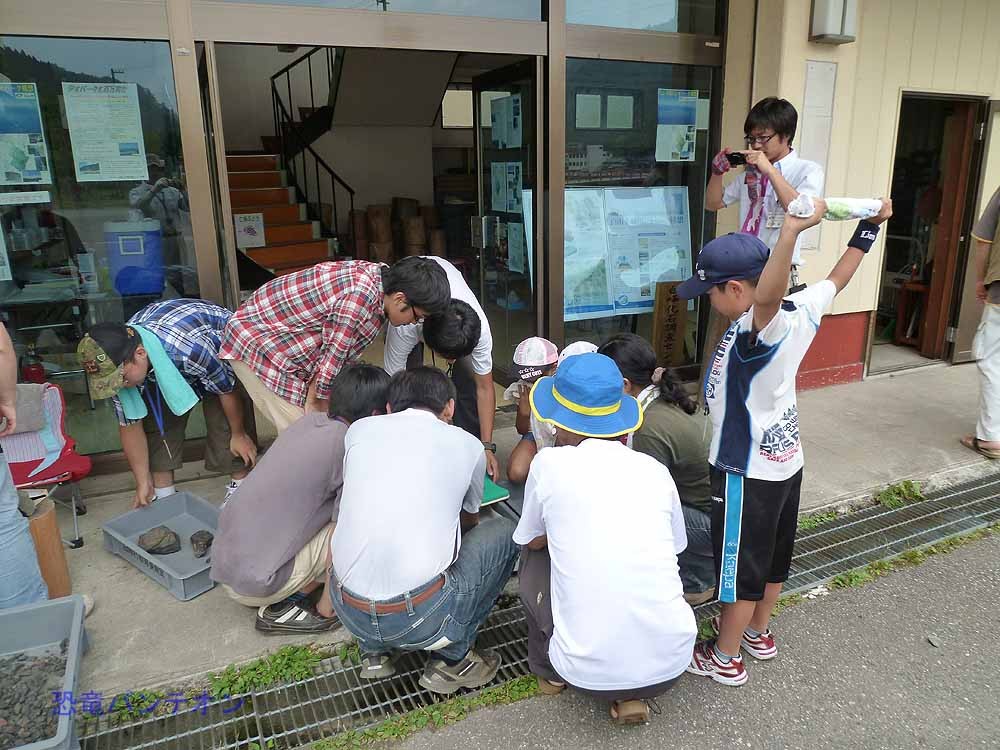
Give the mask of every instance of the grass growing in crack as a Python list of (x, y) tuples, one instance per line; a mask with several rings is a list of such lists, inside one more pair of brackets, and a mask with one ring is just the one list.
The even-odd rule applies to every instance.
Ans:
[(910, 503), (925, 499), (919, 483), (911, 480), (906, 480), (901, 482), (890, 485), (884, 490), (875, 495), (875, 501), (888, 509), (898, 509)]
[(1000, 523), (996, 523), (988, 527), (963, 535), (952, 537), (941, 542), (919, 549), (908, 550), (892, 558), (874, 561), (863, 567), (848, 571), (833, 578), (830, 583), (830, 588), (839, 589), (858, 587), (871, 582), (893, 571), (919, 565), (932, 556), (947, 554), (970, 543), (1000, 532)]
[(226, 696), (242, 695), (256, 689), (261, 689), (276, 683), (306, 679), (312, 675), (315, 667), (325, 658), (331, 656), (329, 652), (314, 645), (286, 645), (277, 651), (240, 666), (231, 665), (221, 672), (210, 675), (208, 692), (216, 699)]
[(809, 531), (838, 518), (839, 514), (835, 511), (830, 511), (819, 513), (801, 518), (798, 522), (798, 531)]
[(360, 664), (361, 659), (360, 648), (356, 641), (352, 640), (341, 644), (337, 653), (338, 658), (341, 664), (345, 666), (352, 664)]
[(506, 705), (531, 697), (537, 693), (537, 680), (532, 676), (528, 675), (470, 696), (461, 696), (389, 719), (374, 727), (361, 731), (353, 731), (316, 742), (311, 746), (311, 750), (348, 750), (370, 747), (386, 741), (399, 741), (427, 727), (440, 728), (463, 720), (471, 711), (491, 706)]

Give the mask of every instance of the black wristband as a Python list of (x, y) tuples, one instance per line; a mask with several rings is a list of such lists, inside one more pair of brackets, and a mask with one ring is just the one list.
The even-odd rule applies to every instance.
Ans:
[(880, 226), (866, 220), (860, 220), (856, 229), (847, 246), (856, 248), (867, 254), (876, 240), (880, 230)]

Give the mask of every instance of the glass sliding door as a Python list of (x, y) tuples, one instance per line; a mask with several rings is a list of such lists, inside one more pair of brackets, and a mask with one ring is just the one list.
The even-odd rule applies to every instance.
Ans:
[[(110, 402), (90, 402), (86, 375), (77, 363), (76, 346), (85, 329), (101, 321), (124, 321), (147, 304), (164, 298), (200, 296), (170, 51), (168, 42), (1, 36), (0, 47), (0, 314), (16, 346), (20, 381), (53, 382), (62, 387), (67, 405), (67, 428), (85, 454), (119, 449), (117, 423)], [(188, 429), (198, 435), (200, 419), (193, 419)]]

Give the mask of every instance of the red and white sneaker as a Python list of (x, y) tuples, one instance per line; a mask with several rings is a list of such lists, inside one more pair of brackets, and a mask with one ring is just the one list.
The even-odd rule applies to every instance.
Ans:
[(709, 677), (715, 681), (725, 685), (737, 687), (745, 684), (748, 679), (741, 656), (735, 656), (727, 663), (720, 661), (715, 652), (714, 641), (706, 641), (696, 644), (691, 661), (686, 670), (690, 673)]
[[(756, 636), (752, 636), (745, 631), (741, 640), (741, 647), (757, 660), (769, 660), (777, 657), (777, 648), (773, 634), (769, 629)], [(720, 614), (711, 619), (711, 625), (716, 634), (720, 634)]]

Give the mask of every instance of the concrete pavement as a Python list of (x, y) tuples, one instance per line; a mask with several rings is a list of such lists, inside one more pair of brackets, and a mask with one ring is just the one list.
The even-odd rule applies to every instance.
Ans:
[[(100, 524), (129, 509), (132, 495), (131, 476), (123, 474), (86, 479), (81, 487), (91, 512), (80, 518), (85, 547), (66, 551), (75, 592), (93, 594), (99, 605), (88, 622), (93, 648), (83, 662), (81, 688), (109, 693), (164, 684), (259, 656), (295, 639), (260, 636), (253, 628), (253, 611), (234, 603), (218, 588), (188, 602), (180, 602), (133, 567), (102, 549)], [(806, 473), (802, 502), (802, 511), (857, 498), (875, 488), (900, 479), (932, 477), (940, 485), (1000, 469), (959, 445), (957, 438), (975, 424), (979, 386), (974, 365), (953, 367), (932, 367), (896, 376), (800, 393), (800, 422), (806, 453)], [(180, 487), (220, 504), (226, 479), (205, 473), (202, 464), (191, 464), (177, 474)], [(517, 440), (510, 415), (500, 415), (496, 440), (504, 460)], [(69, 526), (69, 514), (60, 508), (58, 517), (65, 531)], [(322, 640), (335, 641), (348, 637), (341, 629)]]
[[(775, 661), (762, 663), (746, 657), (750, 681), (740, 689), (721, 686), (705, 678), (685, 674), (675, 688), (659, 700), (663, 713), (646, 726), (623, 728), (610, 725), (605, 703), (568, 691), (554, 698), (540, 696), (509, 706), (477, 712), (458, 724), (435, 732), (425, 731), (396, 746), (401, 750), (527, 749), (706, 750), (739, 748), (896, 750), (904, 748), (996, 748), (1000, 743), (996, 709), (1000, 704), (1000, 680), (994, 667), (1000, 654), (996, 631), (1000, 618), (1000, 578), (996, 575), (1000, 536), (996, 534), (914, 568), (896, 572), (860, 589), (838, 591), (784, 611), (773, 624), (780, 651)], [(927, 642), (935, 634), (939, 648)]]

